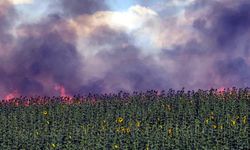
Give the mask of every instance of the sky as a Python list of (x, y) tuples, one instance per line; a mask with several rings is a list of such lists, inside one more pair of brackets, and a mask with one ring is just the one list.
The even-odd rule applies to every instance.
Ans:
[(27, 96), (42, 95), (71, 95), (78, 94), (119, 92), (121, 90), (129, 92), (135, 91), (179, 89), (184, 88), (188, 90), (207, 89), (213, 88), (248, 87), (250, 82), (250, 2), (246, 0), (193, 0), (72, 0), (0, 0), (0, 98), (23, 95)]

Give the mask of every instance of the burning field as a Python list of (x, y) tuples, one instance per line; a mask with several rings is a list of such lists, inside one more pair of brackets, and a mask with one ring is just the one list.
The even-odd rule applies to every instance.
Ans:
[[(250, 149), (249, 142), (249, 95), (250, 73), (250, 0), (189, 0), (61, 0), (0, 0), (0, 149), (148, 149)], [(162, 91), (167, 89), (172, 89), (166, 92)], [(207, 92), (203, 89), (212, 89)], [(185, 87), (185, 90), (177, 90)]]
[(184, 87), (189, 90), (193, 90), (226, 87), (248, 87), (250, 83), (250, 54), (249, 49), (250, 15), (250, 2), (246, 0), (240, 0), (236, 2), (229, 0), (220, 1), (216, 0), (205, 1), (193, 0), (167, 0), (152, 1), (136, 0), (129, 0), (124, 3), (114, 0), (105, 0), (101, 2), (96, 0), (72, 0), (69, 4), (68, 0), (60, 0), (56, 1), (46, 0), (41, 2), (37, 0), (1, 0), (0, 7), (0, 99), (23, 96), (58, 96), (63, 93), (67, 95), (95, 93), (107, 93), (123, 91), (129, 92), (154, 89), (180, 89)]

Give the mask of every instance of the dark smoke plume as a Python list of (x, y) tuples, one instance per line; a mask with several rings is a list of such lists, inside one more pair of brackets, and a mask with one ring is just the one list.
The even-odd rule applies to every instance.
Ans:
[[(78, 94), (86, 94), (90, 92), (100, 93), (109, 92), (116, 92), (120, 90), (131, 91), (137, 90), (180, 88), (185, 87), (188, 89), (228, 87), (236, 86), (241, 87), (249, 86), (250, 82), (250, 12), (250, 3), (246, 0), (241, 0), (236, 3), (230, 0), (221, 1), (197, 1), (187, 10), (187, 17), (191, 16), (199, 9), (205, 7), (209, 8), (202, 14), (198, 14), (192, 23), (192, 30), (198, 35), (199, 40), (191, 37), (186, 43), (176, 45), (170, 49), (162, 49), (160, 53), (155, 56), (145, 56), (142, 49), (138, 46), (136, 46), (134, 36), (122, 30), (116, 29), (109, 26), (101, 25), (94, 27), (86, 38), (91, 47), (82, 49), (78, 45), (87, 43), (78, 43), (79, 35), (76, 30), (69, 21), (78, 19), (83, 16), (82, 25), (89, 24), (87, 16), (99, 11), (109, 10), (104, 1), (90, 0), (61, 0), (54, 4), (60, 6), (62, 12), (54, 13), (47, 16), (35, 23), (28, 23), (18, 26), (18, 35), (16, 36), (11, 33), (18, 15), (15, 11), (15, 9), (8, 1), (0, 2), (0, 97), (2, 98), (10, 93), (16, 92), (20, 95), (59, 95), (63, 88), (69, 95)], [(81, 54), (85, 52), (96, 52), (91, 56)], [(90, 48), (98, 46), (98, 50)]]

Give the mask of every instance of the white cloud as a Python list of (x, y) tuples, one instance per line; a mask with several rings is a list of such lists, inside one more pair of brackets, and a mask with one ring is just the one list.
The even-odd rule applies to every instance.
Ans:
[(11, 0), (9, 1), (16, 5), (23, 4), (32, 4), (33, 2), (33, 0)]

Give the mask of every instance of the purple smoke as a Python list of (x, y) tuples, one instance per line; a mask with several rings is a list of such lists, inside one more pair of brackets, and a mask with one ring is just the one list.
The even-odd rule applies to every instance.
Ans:
[[(97, 52), (95, 49), (81, 48), (77, 39), (81, 38), (74, 27), (69, 23), (70, 19), (74, 20), (81, 16), (85, 17), (99, 11), (104, 11), (109, 9), (105, 2), (85, 0), (80, 1), (76, 0), (72, 1), (62, 0), (55, 4), (61, 7), (62, 12), (50, 14), (39, 21), (35, 23), (29, 23), (23, 24), (18, 27), (21, 35), (16, 37), (10, 33), (18, 16), (13, 6), (7, 1), (0, 3), (0, 98), (17, 90), (20, 95), (56, 95), (61, 94), (54, 89), (56, 85), (63, 86), (68, 94), (85, 94), (91, 92), (99, 93), (110, 92), (116, 92), (120, 90), (131, 91), (137, 90), (180, 88), (185, 87), (188, 89), (227, 87), (235, 86), (242, 87), (249, 86), (250, 82), (250, 54), (249, 50), (250, 37), (248, 36), (250, 32), (250, 2), (242, 0), (236, 4), (229, 0), (223, 2), (213, 1), (209, 2), (201, 1), (195, 3), (187, 10), (187, 14), (191, 14), (204, 7), (209, 7), (204, 13), (199, 15), (192, 23), (192, 28), (200, 39), (191, 38), (183, 44), (178, 44), (171, 48), (164, 48), (155, 56), (144, 56), (142, 48), (137, 45), (134, 38), (130, 33), (107, 26), (96, 26), (91, 32), (88, 37), (88, 43), (92, 48), (101, 47)], [(82, 53), (96, 51), (90, 58)], [(89, 19), (82, 20), (82, 24), (90, 24)], [(96, 67), (88, 67), (89, 63)]]

